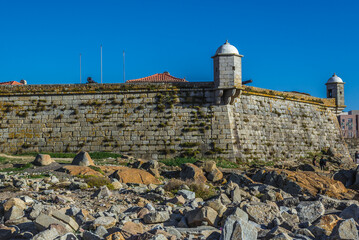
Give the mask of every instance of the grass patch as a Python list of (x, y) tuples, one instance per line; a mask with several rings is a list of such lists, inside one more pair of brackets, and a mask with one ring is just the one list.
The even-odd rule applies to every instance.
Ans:
[(4, 164), (9, 163), (9, 159), (8, 159), (5, 157), (0, 157), (0, 164)]
[[(88, 154), (93, 158), (91, 159), (103, 159), (112, 157), (113, 158), (122, 157), (122, 155), (117, 153), (105, 152), (93, 152)], [(53, 158), (74, 158), (76, 155), (76, 153), (41, 153), (43, 154), (47, 154), (51, 156)], [(30, 153), (22, 153), (16, 155), (18, 156), (36, 156), (40, 153), (32, 152), (28, 152)]]
[(168, 166), (180, 166), (185, 163), (193, 163), (197, 161), (199, 159), (191, 158), (175, 158), (171, 159), (164, 159), (159, 161), (161, 162)]
[(0, 169), (0, 172), (17, 172), (22, 171), (29, 168), (33, 167), (34, 166), (30, 163), (26, 163), (28, 164), (24, 164), (19, 167), (15, 167), (7, 168)]
[(225, 159), (215, 159), (217, 167), (224, 168), (239, 168), (240, 166), (240, 165), (234, 162), (229, 161)]
[(105, 175), (105, 173), (101, 170), (102, 169), (96, 166), (91, 165), (91, 166), (88, 167), (102, 174), (103, 175)]
[(49, 174), (29, 174), (31, 175), (27, 175), (26, 178), (33, 179), (39, 179), (47, 177), (51, 177), (50, 176)]
[(240, 166), (240, 164), (224, 159), (219, 158), (217, 159), (211, 159), (193, 158), (175, 158), (171, 159), (164, 159), (159, 161), (161, 162), (168, 166), (180, 166), (185, 163), (193, 163), (199, 160), (201, 161), (214, 160), (216, 163), (217, 167), (226, 168), (239, 168)]
[(109, 178), (105, 177), (91, 176), (92, 175), (86, 176), (85, 176), (79, 175), (81, 176), (77, 176), (77, 177), (85, 179), (85, 181), (88, 185), (91, 188), (95, 188), (93, 187), (99, 188), (103, 186), (108, 186), (106, 187), (110, 190), (114, 190), (114, 188)]
[(207, 200), (217, 195), (217, 194), (213, 186), (210, 186), (205, 184), (201, 182), (191, 181), (184, 181), (177, 179), (171, 179), (164, 187), (165, 190), (175, 194), (181, 189), (183, 185), (187, 185), (190, 189), (191, 191), (195, 192), (197, 198), (198, 197), (204, 199), (202, 200)]

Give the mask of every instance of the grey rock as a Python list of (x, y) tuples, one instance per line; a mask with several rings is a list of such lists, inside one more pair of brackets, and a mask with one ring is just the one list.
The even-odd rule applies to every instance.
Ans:
[(274, 204), (267, 204), (259, 202), (251, 202), (249, 203), (244, 205), (243, 209), (248, 215), (250, 220), (251, 220), (259, 224), (262, 224), (267, 225), (276, 217), (280, 217), (280, 212), (278, 207)]
[(102, 240), (102, 238), (95, 234), (89, 231), (84, 231), (82, 236), (83, 240)]
[(359, 202), (354, 200), (342, 200), (331, 198), (327, 196), (323, 195), (319, 195), (318, 197), (318, 201), (320, 201), (326, 209), (332, 209), (343, 210), (353, 204), (359, 205)]
[(287, 234), (287, 233), (281, 233), (277, 235), (270, 239), (275, 240), (290, 240), (294, 239)]
[(26, 179), (13, 179), (13, 183), (14, 187), (19, 188), (23, 188), (27, 187), (27, 183)]
[(108, 233), (108, 232), (105, 227), (101, 226), (100, 226), (96, 228), (95, 234), (102, 238)]
[(66, 234), (58, 237), (54, 240), (78, 240), (78, 238), (72, 233), (68, 233)]
[(247, 186), (253, 183), (253, 180), (251, 179), (247, 176), (243, 174), (235, 173), (233, 173), (229, 176), (228, 181), (229, 183), (230, 181), (237, 184), (238, 186), (243, 187), (243, 186)]
[(152, 240), (167, 240), (167, 236), (166, 238), (163, 234), (160, 234), (156, 235), (149, 239)]
[(106, 228), (107, 229), (112, 227), (115, 226), (116, 222), (116, 219), (112, 217), (107, 217), (103, 216), (105, 217), (99, 217), (94, 220), (91, 226), (92, 226), (93, 229), (95, 229), (100, 226), (102, 226)]
[(188, 226), (187, 222), (186, 217), (182, 217), (178, 223), (177, 226), (179, 228), (188, 228)]
[(298, 216), (301, 223), (305, 222), (309, 222), (312, 223), (325, 213), (325, 209), (323, 205), (320, 201), (305, 201), (307, 202), (302, 202), (298, 205), (296, 209), (298, 212)]
[(48, 229), (41, 232), (36, 235), (31, 239), (33, 240), (53, 240), (59, 236), (59, 234), (57, 230), (53, 228), (52, 229)]
[(234, 239), (249, 240), (256, 240), (257, 238), (258, 232), (256, 228), (252, 225), (245, 221), (239, 218), (237, 219), (228, 218), (225, 223), (223, 229), (223, 231), (221, 235), (220, 240), (230, 240)]
[(187, 190), (179, 190), (177, 193), (177, 194), (182, 195), (185, 199), (190, 200), (195, 199), (195, 193), (191, 191)]
[(146, 224), (148, 224), (161, 223), (166, 221), (170, 219), (169, 213), (165, 211), (159, 212), (159, 211), (157, 212), (149, 213), (145, 215), (143, 219)]
[(46, 154), (38, 154), (33, 162), (34, 165), (39, 166), (45, 166), (49, 165), (54, 162), (51, 158), (51, 156)]
[(172, 227), (165, 227), (165, 231), (172, 235), (176, 236), (177, 239), (181, 239), (182, 235), (181, 234), (176, 228)]
[(57, 224), (61, 225), (66, 228), (68, 232), (72, 232), (72, 231), (71, 227), (59, 220), (55, 218), (44, 214), (40, 214), (36, 219), (34, 222), (36, 227), (39, 231), (42, 231), (46, 229), (52, 224)]
[(233, 202), (234, 203), (236, 204), (241, 202), (242, 200), (241, 193), (239, 188), (238, 186), (234, 188), (231, 192), (231, 198)]
[(75, 156), (71, 164), (73, 165), (86, 166), (94, 165), (94, 163), (90, 156), (87, 152), (81, 151)]
[(24, 212), (23, 209), (15, 205), (11, 208), (11, 209), (6, 212), (4, 216), (6, 220), (13, 220), (18, 219), (24, 216)]
[(71, 217), (59, 211), (53, 211), (51, 215), (55, 218), (63, 222), (69, 226), (75, 231), (77, 231), (79, 228), (79, 226), (75, 220)]
[(331, 236), (332, 239), (353, 239), (357, 240), (359, 239), (358, 232), (354, 219), (349, 219), (341, 221), (340, 221), (333, 230)]
[(339, 216), (344, 219), (348, 219), (353, 218), (354, 220), (355, 221), (359, 223), (359, 206), (355, 204), (353, 204), (343, 210), (340, 214)]
[(94, 197), (101, 198), (107, 198), (111, 196), (112, 196), (112, 192), (106, 187), (108, 186), (101, 186), (100, 189), (97, 190), (92, 196), (92, 197), (96, 198)]
[(218, 217), (218, 213), (212, 208), (208, 206), (204, 206), (206, 207), (198, 208), (196, 209), (187, 213), (186, 216), (187, 222), (190, 227), (195, 227), (200, 226), (206, 224), (212, 226), (216, 226), (219, 219)]

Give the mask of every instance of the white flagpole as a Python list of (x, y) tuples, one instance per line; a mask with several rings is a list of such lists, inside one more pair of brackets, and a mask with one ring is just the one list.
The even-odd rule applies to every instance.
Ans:
[(125, 84), (125, 52), (123, 49), (123, 81)]
[(80, 85), (81, 83), (81, 52), (80, 54)]
[(100, 49), (101, 47), (101, 85), (103, 83), (103, 79), (102, 66), (102, 43)]

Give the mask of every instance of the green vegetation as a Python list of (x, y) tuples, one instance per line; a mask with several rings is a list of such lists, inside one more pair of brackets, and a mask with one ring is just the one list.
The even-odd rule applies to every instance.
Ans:
[(9, 159), (8, 159), (5, 157), (0, 157), (0, 164), (4, 164), (9, 163)]
[(85, 176), (81, 175), (76, 177), (83, 178), (90, 188), (95, 188), (93, 187), (99, 188), (103, 186), (107, 186), (108, 189), (113, 190), (114, 190), (114, 188), (109, 179), (110, 178), (105, 177), (89, 176)]
[(217, 194), (213, 186), (209, 185), (207, 185), (201, 182), (191, 181), (184, 181), (176, 179), (171, 179), (164, 187), (165, 190), (175, 194), (181, 189), (183, 185), (187, 185), (190, 189), (191, 191), (195, 192), (196, 196), (205, 200), (209, 199), (217, 195)]
[(24, 164), (19, 167), (15, 167), (7, 168), (0, 169), (0, 172), (17, 172), (22, 171), (26, 169), (31, 168), (33, 165), (30, 163), (26, 163), (28, 164)]
[(27, 175), (26, 178), (33, 179), (41, 179), (46, 177), (50, 177), (50, 175), (48, 174), (29, 174), (31, 175)]
[[(91, 152), (93, 153), (89, 153), (92, 159), (97, 159), (114, 158), (121, 157), (122, 155), (117, 153), (107, 152)], [(74, 158), (76, 155), (76, 153), (45, 153), (47, 152), (41, 154), (47, 154), (51, 156), (53, 158)], [(40, 153), (33, 152), (29, 152), (31, 153), (24, 153), (16, 154), (19, 156), (35, 156)]]
[(182, 144), (181, 143), (181, 147), (185, 147), (189, 148), (198, 146), (201, 144), (199, 143), (190, 142), (186, 142)]
[(101, 170), (102, 169), (96, 166), (90, 166), (88, 167), (102, 174), (102, 175), (106, 174)]
[(220, 158), (216, 159), (212, 159), (194, 158), (175, 158), (171, 159), (164, 159), (159, 161), (161, 162), (168, 166), (180, 166), (185, 163), (193, 163), (200, 160), (201, 161), (214, 160), (216, 163), (218, 167), (225, 168), (236, 168), (240, 167), (240, 164), (224, 159)]
[(176, 158), (172, 159), (164, 159), (159, 161), (161, 162), (168, 166), (180, 166), (185, 163), (193, 163), (197, 161), (199, 159), (191, 158)]

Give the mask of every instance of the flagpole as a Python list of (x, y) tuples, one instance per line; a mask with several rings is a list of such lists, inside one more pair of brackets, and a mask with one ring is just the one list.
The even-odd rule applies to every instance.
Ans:
[(123, 49), (123, 81), (125, 84), (125, 52)]
[(80, 54), (80, 85), (81, 83), (81, 52)]
[(103, 83), (103, 79), (102, 66), (102, 43), (100, 49), (101, 47), (101, 85)]

